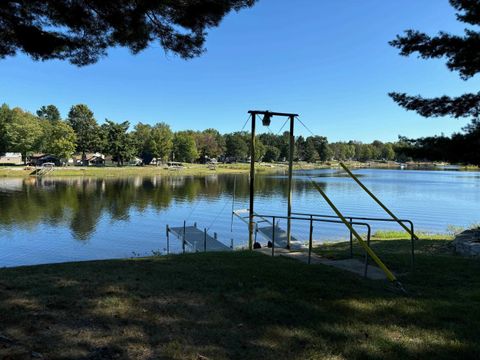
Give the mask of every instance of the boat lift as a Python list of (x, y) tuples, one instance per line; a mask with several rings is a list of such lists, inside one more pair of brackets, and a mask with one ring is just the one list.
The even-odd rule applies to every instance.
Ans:
[[(260, 233), (268, 242), (268, 247), (272, 247), (287, 248), (289, 245), (287, 232), (280, 227), (277, 220), (274, 227), (273, 224), (267, 217), (254, 213), (254, 219), (260, 219), (258, 220), (254, 220), (255, 227), (254, 242), (254, 248), (260, 246), (257, 240), (257, 234)], [(248, 225), (250, 217), (250, 213), (248, 209), (233, 210), (233, 214)], [(290, 234), (290, 249), (295, 250), (300, 250), (302, 247), (302, 243)]]

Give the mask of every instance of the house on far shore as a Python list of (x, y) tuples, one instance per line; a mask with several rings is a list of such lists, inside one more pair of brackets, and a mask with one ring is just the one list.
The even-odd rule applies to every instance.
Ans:
[(105, 166), (105, 155), (102, 154), (97, 152), (98, 153), (87, 153), (85, 157), (85, 163), (82, 162), (82, 154), (76, 154), (72, 157), (72, 161), (68, 161), (73, 165), (78, 166)]
[(11, 152), (8, 152), (0, 154), (0, 164), (5, 165), (21, 165), (23, 164), (22, 155), (21, 153)]
[(57, 157), (53, 155), (48, 154), (36, 153), (35, 153), (28, 157), (30, 158), (29, 159), (28, 164), (31, 165), (36, 166), (40, 166), (44, 164), (45, 163), (54, 163), (56, 167), (57, 166), (61, 166), (63, 165), (63, 161)]

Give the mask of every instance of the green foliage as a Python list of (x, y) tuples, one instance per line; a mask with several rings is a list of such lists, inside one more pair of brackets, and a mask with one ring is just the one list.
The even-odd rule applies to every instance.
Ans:
[(8, 147), (10, 151), (21, 152), (26, 162), (26, 158), (28, 154), (39, 149), (39, 145), (43, 135), (43, 130), (38, 118), (33, 115), (18, 108), (14, 108), (11, 113), (11, 121), (6, 124), (6, 130)]
[(262, 160), (265, 154), (266, 150), (266, 148), (262, 141), (257, 138), (255, 142), (255, 161), (257, 161), (257, 162)]
[(0, 108), (0, 153), (5, 153), (3, 152), (9, 151), (9, 147), (7, 131), (7, 126), (12, 120), (12, 111), (7, 104), (3, 104)]
[(132, 133), (132, 139), (135, 149), (136, 155), (143, 159), (144, 163), (148, 164), (152, 161), (153, 157), (151, 150), (149, 146), (150, 139), (152, 127), (150, 125), (139, 122), (135, 125), (134, 130)]
[(264, 161), (267, 162), (273, 162), (277, 161), (280, 155), (280, 150), (274, 146), (270, 145), (267, 145), (265, 148), (265, 154), (263, 158)]
[(244, 160), (248, 157), (249, 147), (247, 138), (249, 134), (242, 132), (236, 132), (231, 134), (227, 134), (225, 138), (226, 148), (226, 156), (234, 158), (238, 161), (239, 160)]
[(128, 121), (120, 123), (116, 123), (107, 119), (103, 125), (101, 126), (104, 133), (106, 143), (105, 152), (113, 157), (119, 166), (123, 166), (125, 162), (130, 160), (133, 156), (135, 152), (134, 141), (133, 137), (128, 133), (129, 123)]
[(217, 158), (224, 153), (225, 149), (225, 141), (223, 137), (217, 130), (213, 129), (207, 129), (203, 131), (195, 133), (195, 137), (196, 145), (200, 156), (203, 160), (207, 158)]
[[(114, 151), (106, 132), (111, 126), (98, 126), (91, 110), (85, 105), (73, 105), (65, 122), (74, 129), (76, 149), (79, 153), (98, 152), (120, 154), (126, 160), (137, 154), (148, 165), (154, 157), (163, 162), (175, 153), (175, 159), (188, 162), (199, 161), (203, 162), (209, 158), (225, 158), (231, 161), (246, 161), (250, 156), (250, 136), (249, 132), (238, 132), (222, 135), (215, 129), (207, 129), (203, 131), (180, 131), (174, 146), (174, 137), (168, 125), (164, 123), (153, 125), (138, 123), (130, 134), (128, 130), (121, 136), (126, 142), (122, 151)], [(369, 144), (356, 141), (329, 143), (327, 138), (322, 136), (296, 137), (294, 147), (294, 160), (311, 162), (335, 160), (380, 161), (406, 161), (415, 160), (446, 161), (454, 163), (480, 164), (480, 152), (476, 151), (480, 146), (480, 122), (475, 120), (464, 129), (464, 133), (457, 133), (450, 137), (440, 136), (412, 139), (401, 137), (394, 143), (386, 143), (376, 140)], [(63, 157), (71, 152), (72, 135), (70, 131), (56, 133), (57, 142), (49, 133), (53, 131), (51, 125), (61, 121), (56, 118), (55, 105), (43, 106), (37, 113), (42, 117), (36, 117), (31, 114), (25, 115), (42, 128), (42, 135), (27, 131), (27, 140), (23, 142), (23, 154), (40, 151)], [(255, 161), (286, 161), (289, 155), (289, 132), (278, 135), (264, 133), (257, 136)], [(15, 126), (6, 126), (12, 124), (14, 117), (22, 113), (28, 114), (19, 109), (11, 109), (5, 104), (0, 107), (0, 153), (18, 149), (21, 136)], [(14, 129), (17, 133), (9, 135)]]
[(46, 105), (48, 106), (43, 106), (36, 112), (37, 116), (43, 119), (51, 121), (60, 121), (61, 119), (60, 113), (58, 109), (55, 105)]
[(304, 160), (308, 162), (313, 162), (311, 163), (318, 161), (319, 157), (315, 144), (312, 138), (308, 137), (305, 144), (304, 155)]
[(313, 136), (309, 138), (308, 137), (307, 141), (310, 141), (313, 145), (318, 155), (318, 159), (321, 161), (326, 161), (331, 159), (332, 155), (332, 151), (329, 146), (327, 138), (322, 136)]
[(181, 1), (152, 0), (146, 1), (124, 0), (113, 4), (102, 0), (48, 0), (44, 1), (3, 1), (0, 13), (0, 57), (13, 56), (19, 52), (25, 53), (35, 60), (46, 60), (55, 59), (68, 60), (75, 65), (82, 66), (94, 63), (107, 54), (107, 49), (111, 47), (127, 47), (134, 55), (145, 49), (152, 43), (158, 44), (165, 50), (187, 59), (201, 55), (204, 51), (204, 45), (209, 28), (218, 26), (223, 18), (230, 12), (253, 6), (256, 0), (231, 0), (213, 1), (209, 0)]
[(157, 165), (159, 160), (163, 161), (167, 160), (171, 153), (173, 148), (173, 134), (170, 128), (170, 126), (164, 123), (157, 123), (151, 130), (147, 145), (149, 150), (153, 157), (157, 159)]
[(65, 122), (61, 121), (56, 121), (48, 124), (44, 131), (45, 145), (44, 152), (55, 156), (61, 159), (68, 159), (74, 154), (76, 147), (76, 135), (73, 129), (70, 125)]
[(196, 146), (195, 139), (194, 135), (188, 132), (183, 131), (175, 133), (173, 140), (173, 145), (174, 157), (175, 161), (186, 162), (191, 162), (195, 161), (198, 157), (198, 152)]
[(68, 114), (67, 122), (75, 131), (77, 139), (77, 151), (82, 153), (84, 157), (86, 153), (101, 150), (102, 144), (101, 132), (92, 112), (87, 105), (81, 104), (72, 106)]

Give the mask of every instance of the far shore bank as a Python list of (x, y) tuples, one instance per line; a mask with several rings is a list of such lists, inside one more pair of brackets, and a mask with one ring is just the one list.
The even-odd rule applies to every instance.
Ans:
[[(225, 174), (248, 173), (251, 166), (247, 163), (235, 163), (233, 164), (218, 164), (214, 169), (210, 166), (201, 164), (184, 164), (184, 167), (180, 169), (173, 169), (157, 166), (93, 167), (69, 166), (56, 168), (46, 176), (50, 177), (69, 176), (115, 177), (128, 176), (155, 176), (159, 175), (168, 176), (203, 176), (215, 174)], [(348, 161), (344, 163), (351, 168), (365, 168), (396, 169), (400, 168), (409, 169), (442, 169), (450, 167), (460, 170), (480, 170), (478, 166), (452, 165), (443, 163), (423, 162), (413, 162), (402, 164), (394, 162), (366, 162)], [(2, 166), (0, 169), (0, 177), (25, 177), (34, 176), (35, 167), (27, 166)], [(288, 164), (284, 163), (258, 163), (256, 166), (256, 171), (262, 173), (286, 172), (288, 169)], [(338, 168), (340, 163), (333, 161), (332, 162), (314, 163), (294, 163), (294, 170), (309, 169), (317, 169)]]

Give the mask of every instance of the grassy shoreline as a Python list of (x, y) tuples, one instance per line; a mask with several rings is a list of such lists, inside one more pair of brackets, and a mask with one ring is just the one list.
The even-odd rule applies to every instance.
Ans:
[[(412, 359), (426, 358), (447, 359), (455, 358), (476, 359), (480, 354), (480, 344), (477, 336), (480, 323), (480, 261), (454, 256), (447, 240), (423, 238), (417, 244), (417, 268), (414, 273), (404, 272), (409, 260), (409, 241), (403, 240), (373, 241), (372, 246), (397, 273), (409, 293), (404, 295), (399, 294), (383, 281), (370, 281), (337, 269), (320, 265), (308, 265), (281, 257), (272, 258), (260, 254), (243, 251), (228, 253), (202, 253), (134, 259), (82, 262), (0, 269), (0, 346), (0, 358), (16, 353), (35, 351), (50, 359), (149, 359), (153, 358), (184, 359)], [(348, 246), (345, 242), (318, 247), (315, 251), (329, 257), (342, 258)], [(361, 250), (355, 247), (355, 256), (362, 256)]]
[[(151, 166), (137, 167), (59, 167), (46, 176), (48, 177), (77, 176), (100, 177), (144, 176), (155, 176), (159, 175), (168, 176), (180, 176), (184, 175), (188, 176), (195, 175), (202, 176), (214, 174), (248, 173), (250, 168), (249, 164), (243, 163), (236, 164), (220, 164), (213, 170), (206, 165), (196, 164), (185, 164), (185, 168), (178, 170), (171, 170), (160, 167)], [(0, 167), (0, 177), (30, 177), (35, 168), (30, 167), (16, 166)], [(366, 168), (395, 169), (399, 167), (396, 163), (365, 163), (352, 161), (345, 164), (351, 168)], [(262, 173), (286, 172), (288, 168), (287, 164), (281, 163), (274, 164), (262, 163), (256, 164), (256, 171)], [(298, 170), (303, 169), (314, 169), (339, 168), (338, 162), (328, 162), (324, 163), (311, 164), (303, 163), (294, 165), (294, 169)], [(408, 169), (436, 167), (435, 163), (416, 163), (408, 165)], [(465, 166), (460, 168), (462, 170), (480, 170), (478, 167), (470, 166)]]

